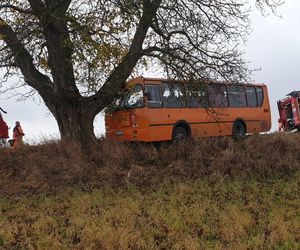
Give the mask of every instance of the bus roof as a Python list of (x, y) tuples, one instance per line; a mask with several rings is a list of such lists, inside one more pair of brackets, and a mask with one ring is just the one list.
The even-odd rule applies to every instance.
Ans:
[[(128, 81), (128, 83), (139, 83), (147, 81), (154, 82), (170, 82), (168, 81), (183, 82), (179, 80), (175, 80), (164, 78), (146, 77), (140, 76), (135, 78), (134, 78)], [(209, 83), (226, 84), (232, 84), (232, 82), (226, 81), (221, 81), (215, 80), (217, 81), (209, 80), (204, 80), (204, 82)], [(263, 83), (237, 83), (237, 85), (243, 85), (260, 86), (267, 86)]]

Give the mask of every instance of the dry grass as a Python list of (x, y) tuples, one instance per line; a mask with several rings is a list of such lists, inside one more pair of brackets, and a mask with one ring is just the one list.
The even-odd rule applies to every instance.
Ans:
[(272, 134), (274, 135), (253, 136), (242, 142), (235, 143), (230, 138), (206, 139), (185, 142), (178, 145), (166, 144), (155, 147), (151, 144), (128, 144), (104, 141), (87, 154), (77, 145), (64, 142), (54, 142), (36, 146), (24, 147), (17, 151), (0, 149), (0, 248), (9, 249), (300, 249), (300, 134)]
[(151, 144), (128, 144), (109, 141), (103, 141), (87, 154), (82, 151), (78, 145), (64, 142), (54, 142), (37, 146), (30, 146), (15, 150), (0, 149), (0, 193), (9, 195), (22, 194), (54, 193), (75, 185), (80, 185), (87, 190), (92, 188), (106, 186), (124, 188), (130, 183), (142, 190), (152, 189), (166, 179), (170, 181), (193, 181), (207, 176), (213, 181), (221, 178), (236, 177), (243, 179), (255, 176), (260, 179), (278, 176), (287, 176), (300, 169), (300, 134), (278, 134), (253, 136), (242, 142), (236, 143), (229, 138), (204, 139), (189, 141), (176, 145), (167, 143), (157, 147)]

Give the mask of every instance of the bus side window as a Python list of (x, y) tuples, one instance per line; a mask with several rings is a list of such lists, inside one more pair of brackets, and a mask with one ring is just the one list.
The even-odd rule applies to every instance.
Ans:
[(206, 86), (205, 84), (186, 84), (187, 105), (189, 108), (200, 107), (206, 107), (207, 99)]
[(228, 104), (226, 87), (221, 85), (215, 84), (210, 84), (208, 85), (209, 101), (209, 106), (212, 107), (228, 107)]
[(244, 88), (243, 86), (227, 86), (228, 95), (229, 105), (231, 107), (246, 107), (246, 98)]
[(155, 84), (150, 85), (146, 84), (148, 85), (145, 85), (145, 89), (147, 97), (147, 103), (148, 107), (153, 108), (160, 108), (162, 107), (162, 103), (160, 90), (160, 86), (158, 85), (153, 85)]
[(256, 94), (255, 87), (247, 87), (249, 86), (245, 87), (246, 91), (247, 102), (249, 107), (257, 107), (257, 99)]
[(261, 107), (263, 103), (264, 97), (263, 92), (263, 88), (261, 87), (256, 87), (257, 94), (258, 106), (259, 107)]
[(171, 108), (177, 107), (178, 108), (186, 107), (185, 97), (184, 90), (184, 85), (180, 83), (162, 83), (162, 89), (163, 101), (164, 107)]

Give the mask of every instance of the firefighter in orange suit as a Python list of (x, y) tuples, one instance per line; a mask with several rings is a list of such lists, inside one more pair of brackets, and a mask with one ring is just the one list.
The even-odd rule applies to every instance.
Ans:
[(22, 141), (24, 135), (25, 135), (19, 121), (16, 121), (15, 126), (13, 130), (13, 141), (14, 139), (13, 147), (15, 148), (21, 146), (23, 142)]

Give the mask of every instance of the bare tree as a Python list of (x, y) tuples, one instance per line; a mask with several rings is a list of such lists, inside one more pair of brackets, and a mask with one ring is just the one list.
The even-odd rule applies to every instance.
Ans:
[[(162, 66), (171, 77), (201, 79), (206, 78), (221, 78), (229, 80), (239, 80), (247, 76), (248, 71), (238, 49), (239, 43), (245, 39), (249, 29), (250, 0), (180, 0), (176, 1), (162, 0), (8, 0), (2, 0), (0, 4), (0, 67), (4, 68), (6, 73), (2, 81), (2, 90), (20, 85), (8, 86), (6, 81), (11, 77), (18, 75), (21, 80), (21, 85), (28, 85), (37, 92), (56, 119), (63, 139), (68, 138), (84, 143), (96, 140), (93, 130), (93, 118), (110, 103), (133, 71), (144, 65)], [(263, 12), (267, 7), (273, 11), (282, 2), (278, 0), (257, 0), (256, 4)]]

